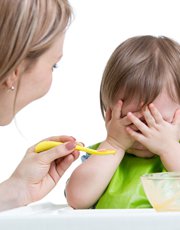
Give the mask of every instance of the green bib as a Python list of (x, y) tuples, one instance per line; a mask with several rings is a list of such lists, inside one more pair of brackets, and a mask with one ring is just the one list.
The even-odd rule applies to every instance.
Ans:
[[(141, 158), (130, 154), (126, 154), (114, 174), (109, 184), (104, 192), (100, 198), (95, 205), (95, 209), (121, 209), (136, 208), (150, 208), (152, 207), (147, 198), (144, 192), (141, 182), (140, 177), (145, 174), (149, 173), (160, 172), (166, 171), (159, 157), (155, 156), (151, 158)], [(98, 144), (90, 147), (95, 149), (100, 145)]]

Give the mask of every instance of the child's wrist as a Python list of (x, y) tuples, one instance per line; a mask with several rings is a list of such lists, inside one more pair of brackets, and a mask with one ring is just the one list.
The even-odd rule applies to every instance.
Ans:
[(117, 143), (116, 142), (111, 140), (112, 139), (106, 139), (104, 142), (103, 141), (99, 147), (99, 149), (112, 149), (116, 151), (116, 153), (120, 153), (118, 154), (123, 155), (125, 154), (125, 151), (122, 146)]
[(178, 152), (179, 154), (180, 152), (180, 146), (179, 142), (173, 142), (175, 143), (168, 144), (168, 148), (163, 149), (158, 152), (157, 155), (159, 155), (160, 158), (169, 157), (167, 156), (176, 155), (174, 154)]

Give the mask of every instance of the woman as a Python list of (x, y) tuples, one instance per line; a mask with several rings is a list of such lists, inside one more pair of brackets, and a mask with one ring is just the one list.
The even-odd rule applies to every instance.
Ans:
[[(65, 31), (70, 20), (71, 16), (71, 8), (66, 0), (17, 0), (12, 2), (11, 0), (2, 0), (0, 3), (0, 125), (3, 126), (9, 124), (17, 112), (31, 102), (41, 97), (47, 93), (50, 87), (52, 79), (52, 71), (56, 64), (61, 58)], [(25, 156), (15, 171), (9, 179), (0, 184), (0, 211), (22, 206), (38, 200), (44, 197), (57, 183), (63, 174), (73, 161), (78, 158), (78, 152), (74, 150), (75, 144), (75, 138), (67, 136), (50, 137), (48, 140), (51, 140), (64, 142), (64, 144), (50, 150), (36, 154), (34, 150), (35, 145), (28, 149)]]

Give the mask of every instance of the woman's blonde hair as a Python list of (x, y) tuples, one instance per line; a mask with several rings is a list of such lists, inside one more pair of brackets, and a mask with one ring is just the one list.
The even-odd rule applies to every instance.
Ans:
[(135, 97), (138, 101), (138, 105), (142, 104), (144, 106), (154, 101), (155, 99), (162, 91), (165, 88), (172, 99), (180, 104), (180, 47), (178, 43), (166, 37), (140, 36), (136, 36), (128, 39), (117, 47), (111, 56), (105, 68), (101, 84), (100, 93), (100, 101), (102, 114), (104, 115), (107, 106), (111, 106), (120, 99), (128, 103)]
[(59, 34), (64, 32), (71, 18), (71, 8), (67, 0), (2, 0), (0, 3), (0, 83), (4, 82), (6, 78), (22, 61), (26, 59), (30, 61), (34, 61), (45, 52), (52, 44)]

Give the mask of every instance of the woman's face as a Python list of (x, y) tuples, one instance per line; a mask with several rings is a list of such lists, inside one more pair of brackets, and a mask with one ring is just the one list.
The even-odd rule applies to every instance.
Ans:
[[(51, 85), (52, 79), (52, 74), (53, 66), (61, 59), (63, 52), (63, 47), (64, 35), (58, 36), (58, 38), (48, 50), (33, 63), (28, 67), (26, 71), (21, 71), (27, 67), (26, 61), (22, 62), (13, 73), (8, 76), (6, 82), (0, 85), (0, 125), (4, 126), (10, 123), (14, 117), (16, 113), (28, 104), (37, 99), (45, 95), (49, 90)], [(9, 90), (13, 86), (15, 90)]]
[(49, 49), (48, 51), (38, 58), (38, 60), (30, 66), (29, 70), (25, 71), (23, 75), (21, 76), (20, 81), (19, 87), (17, 93), (15, 108), (16, 113), (18, 111), (31, 102), (43, 96), (49, 91), (52, 81), (52, 74), (53, 66), (61, 59), (63, 52), (63, 46), (64, 36), (60, 36)]

